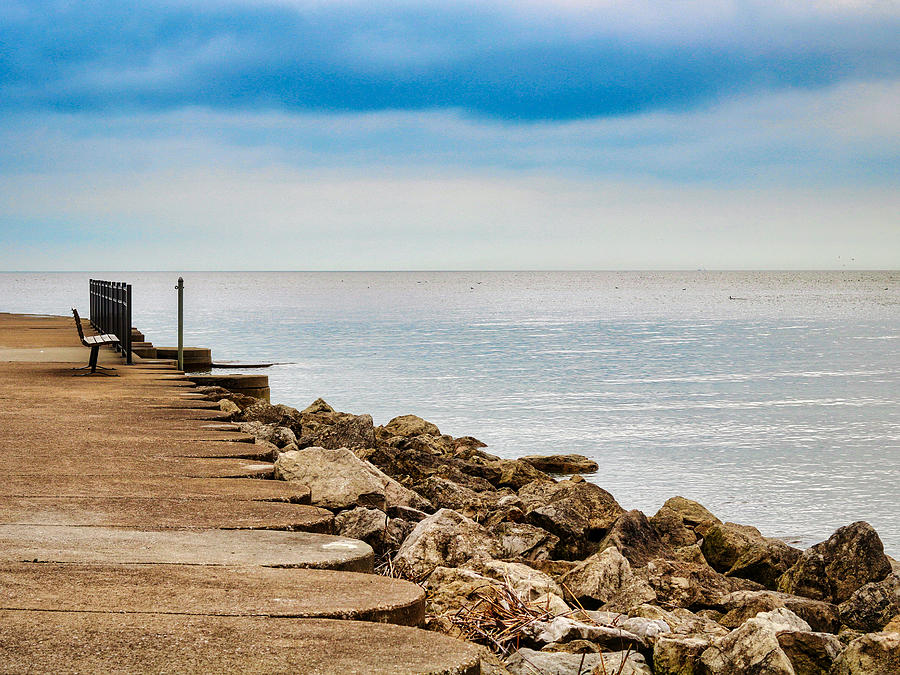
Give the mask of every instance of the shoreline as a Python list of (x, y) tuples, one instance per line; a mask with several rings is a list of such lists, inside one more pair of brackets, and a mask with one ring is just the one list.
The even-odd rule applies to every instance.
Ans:
[[(623, 509), (612, 495), (580, 475), (597, 467), (582, 456), (552, 456), (506, 459), (492, 455), (477, 438), (443, 436), (436, 425), (413, 415), (403, 415), (377, 427), (370, 416), (338, 412), (320, 398), (303, 410), (262, 402), (218, 388), (198, 389), (271, 456), (275, 477), (310, 487), (313, 503), (334, 513), (336, 533), (366, 541), (377, 551), (381, 573), (414, 581), (426, 588), (426, 627), (490, 647), (498, 659), (492, 672), (525, 673), (523, 663), (562, 663), (574, 653), (596, 656), (603, 651), (628, 673), (696, 672), (672, 669), (677, 662), (711, 674), (736, 672), (763, 639), (773, 641), (778, 658), (788, 665), (801, 657), (780, 638), (789, 632), (799, 641), (813, 641), (828, 667), (809, 672), (880, 672), (876, 670), (842, 670), (860, 649), (875, 650), (892, 665), (900, 638), (900, 564), (885, 554), (878, 533), (862, 520), (839, 528), (828, 540), (802, 550), (763, 535), (752, 526), (721, 521), (697, 502), (675, 495), (654, 515)], [(505, 593), (505, 606), (518, 601), (517, 630), (497, 618), (498, 604)], [(562, 480), (537, 468), (553, 467), (571, 475)]]

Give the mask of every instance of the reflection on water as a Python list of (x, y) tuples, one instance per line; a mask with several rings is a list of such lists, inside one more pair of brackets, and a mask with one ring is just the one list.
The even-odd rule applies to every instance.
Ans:
[[(723, 519), (754, 524), (766, 534), (812, 543), (852, 520), (864, 519), (876, 526), (889, 552), (900, 556), (900, 275), (891, 273), (207, 273), (185, 274), (188, 345), (211, 346), (217, 360), (290, 362), (268, 369), (273, 400), (303, 407), (319, 395), (341, 410), (371, 413), (379, 424), (398, 414), (415, 413), (436, 422), (445, 433), (475, 435), (501, 455), (579, 452), (596, 459), (602, 468), (592, 479), (613, 493), (624, 507), (654, 512), (669, 495), (680, 494), (701, 501)], [(86, 305), (88, 274), (16, 275), (0, 275), (0, 310), (68, 313), (71, 306)], [(134, 284), (135, 322), (156, 345), (174, 344), (174, 273), (107, 274)]]

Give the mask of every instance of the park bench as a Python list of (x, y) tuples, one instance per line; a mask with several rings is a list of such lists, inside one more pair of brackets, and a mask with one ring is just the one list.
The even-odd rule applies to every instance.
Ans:
[(108, 368), (101, 366), (97, 363), (100, 346), (108, 344), (114, 345), (119, 343), (119, 339), (116, 335), (110, 334), (105, 334), (85, 337), (80, 317), (76, 308), (72, 309), (77, 330), (81, 341), (84, 346), (91, 349), (88, 367), (77, 368), (74, 370), (85, 370), (90, 368), (90, 371), (86, 373), (76, 373), (79, 375), (100, 374), (107, 375), (114, 375), (111, 373), (101, 371), (114, 371), (114, 368)]

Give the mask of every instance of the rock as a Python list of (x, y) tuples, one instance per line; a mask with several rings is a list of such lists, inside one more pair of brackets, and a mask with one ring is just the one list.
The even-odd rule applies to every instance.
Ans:
[(651, 619), (637, 616), (633, 616), (617, 622), (617, 625), (625, 630), (647, 639), (649, 642), (653, 643), (661, 636), (671, 633), (672, 629), (666, 621), (662, 619)]
[(318, 413), (316, 414), (302, 414), (303, 421), (302, 434), (298, 442), (299, 447), (322, 447), (330, 449), (344, 448), (355, 449), (371, 448), (375, 446), (375, 438), (373, 421), (370, 415), (354, 415), (347, 413)]
[(839, 529), (827, 540), (804, 551), (796, 563), (782, 575), (778, 583), (778, 591), (838, 603), (844, 602), (858, 589), (867, 583), (881, 581), (891, 573), (890, 563), (883, 550), (882, 542), (873, 528), (862, 520)]
[(486, 577), (508, 586), (524, 602), (531, 602), (549, 593), (561, 597), (563, 592), (554, 580), (547, 575), (524, 564), (508, 562), (490, 559), (476, 559), (465, 564), (465, 569), (471, 569)]
[(336, 411), (321, 398), (317, 398), (313, 403), (302, 411), (300, 411), (304, 414), (333, 413)]
[(900, 614), (900, 575), (893, 573), (881, 581), (868, 583), (860, 587), (845, 601), (839, 605), (840, 616), (843, 623), (852, 628), (866, 632), (878, 632), (894, 617)]
[(358, 539), (366, 542), (379, 554), (389, 551), (395, 551), (414, 527), (412, 523), (396, 518), (389, 518), (382, 510), (360, 507), (342, 512), (336, 515), (334, 521), (335, 533), (349, 538)]
[(796, 675), (828, 675), (834, 661), (843, 649), (843, 645), (835, 636), (819, 632), (785, 631), (778, 631), (777, 638), (779, 645), (790, 661)]
[(610, 493), (591, 483), (567, 480), (556, 483), (545, 481), (536, 481), (520, 488), (519, 495), (526, 507), (526, 521), (551, 532), (560, 538), (556, 556), (564, 558), (582, 558), (597, 551), (599, 541), (616, 520), (624, 511)]
[(842, 653), (837, 657), (831, 671), (832, 675), (884, 675), (900, 673), (900, 634), (882, 632), (866, 634), (852, 641)]
[(631, 608), (630, 613), (635, 616), (662, 620), (671, 627), (672, 633), (684, 636), (703, 637), (709, 639), (720, 637), (728, 634), (729, 630), (714, 620), (700, 615), (683, 608), (676, 608), (670, 611), (661, 608), (655, 605), (645, 605)]
[(384, 430), (388, 432), (393, 436), (409, 437), (423, 435), (439, 436), (440, 432), (437, 426), (415, 415), (404, 415), (393, 418), (384, 426)]
[(536, 480), (540, 480), (550, 478), (545, 474), (538, 470), (530, 464), (522, 460), (506, 460), (502, 459), (492, 463), (499, 471), (499, 475), (496, 479), (492, 480), (488, 478), (492, 483), (498, 487), (507, 487), (517, 490), (530, 483)]
[(283, 405), (272, 405), (263, 400), (258, 400), (243, 410), (242, 415), (245, 422), (259, 422), (263, 424), (271, 424), (288, 427), (297, 434), (301, 434), (302, 424), (302, 414), (294, 408)]
[(715, 524), (722, 522), (703, 506), (697, 502), (680, 496), (676, 496), (667, 500), (663, 506), (670, 509), (680, 514), (685, 525), (693, 529), (702, 536), (708, 527)]
[(430, 505), (421, 497), (403, 487), (370, 464), (361, 460), (347, 448), (331, 449), (313, 447), (282, 453), (275, 462), (275, 478), (301, 483), (310, 487), (312, 504), (332, 508), (344, 508), (357, 505), (362, 497), (378, 494), (386, 505), (401, 505), (426, 510)]
[(242, 432), (252, 436), (257, 440), (265, 441), (274, 444), (272, 439), (277, 425), (273, 423), (268, 425), (258, 421), (246, 422), (238, 423), (238, 426)]
[(643, 513), (637, 510), (633, 510), (624, 513), (617, 518), (600, 544), (600, 551), (612, 545), (618, 549), (629, 562), (632, 567), (643, 567), (651, 560), (661, 557), (671, 557), (673, 553), (672, 549), (663, 542)]
[(454, 613), (466, 605), (477, 601), (476, 592), (490, 586), (499, 586), (498, 583), (470, 569), (460, 569), (438, 566), (431, 573), (425, 582), (427, 611), (432, 614), (443, 614)]
[(290, 445), (297, 445), (297, 440), (296, 436), (290, 428), (281, 426), (276, 426), (273, 430), (271, 436), (270, 441), (279, 448), (284, 448)]
[(756, 528), (729, 523), (713, 524), (705, 533), (701, 547), (703, 554), (710, 566), (718, 572), (725, 573), (735, 564), (743, 553), (754, 546), (764, 546), (765, 542), (762, 536)]
[(900, 614), (898, 614), (889, 621), (883, 628), (881, 632), (892, 633), (900, 633)]
[(698, 537), (694, 531), (685, 525), (682, 515), (669, 507), (664, 506), (650, 519), (650, 523), (663, 542), (673, 548), (691, 546), (697, 543)]
[(228, 399), (224, 399), (218, 400), (219, 409), (224, 413), (232, 417), (232, 418), (237, 415), (240, 414), (241, 410), (239, 406), (235, 403)]
[(597, 645), (587, 640), (577, 639), (569, 642), (559, 643), (549, 643), (540, 648), (542, 652), (563, 652), (573, 654), (589, 654), (596, 653), (601, 650)]
[(621, 602), (622, 593), (629, 592), (629, 602), (640, 604), (655, 600), (655, 594), (648, 585), (635, 578), (628, 560), (614, 547), (609, 547), (585, 560), (558, 580), (565, 590), (585, 607), (597, 607), (618, 598)]
[(387, 512), (390, 517), (414, 523), (420, 522), (429, 516), (429, 514), (423, 511), (409, 507), (397, 505), (388, 506)]
[[(283, 450), (270, 441), (259, 438), (254, 438), (254, 450), (259, 457), (268, 461), (274, 462)], [(284, 450), (297, 450), (296, 446), (292, 446)]]
[(719, 620), (721, 624), (729, 628), (737, 628), (746, 620), (755, 617), (758, 613), (785, 607), (793, 612), (809, 624), (813, 631), (833, 633), (837, 632), (841, 624), (837, 606), (821, 601), (766, 590), (764, 591), (739, 591), (728, 595), (721, 602), (727, 613)]
[(535, 620), (522, 628), (521, 633), (529, 644), (541, 646), (551, 643), (563, 643), (575, 640), (589, 640), (604, 649), (624, 649), (643, 650), (648, 648), (650, 644), (649, 640), (621, 628), (586, 623), (569, 617), (558, 616), (547, 621)]
[(529, 603), (533, 607), (538, 610), (551, 617), (570, 614), (572, 610), (563, 599), (561, 596), (550, 593), (539, 596)]
[(558, 537), (538, 527), (524, 523), (502, 522), (489, 528), (492, 535), (496, 538), (499, 548), (498, 555), (502, 558), (515, 558), (522, 557), (530, 560), (543, 559), (550, 559), (552, 553), (559, 541)]
[(358, 507), (351, 510), (341, 512), (335, 516), (334, 523), (335, 534), (364, 541), (375, 549), (382, 548), (385, 533), (389, 520), (387, 515), (381, 510)]
[(573, 454), (567, 455), (531, 455), (520, 458), (521, 460), (528, 463), (538, 470), (545, 473), (567, 474), (584, 473), (593, 473), (599, 470), (599, 464), (581, 455)]
[(417, 524), (403, 543), (394, 558), (394, 564), (416, 576), (424, 576), (437, 567), (458, 567), (473, 559), (491, 559), (495, 551), (495, 543), (489, 533), (480, 525), (456, 512), (448, 509), (442, 509)]
[(654, 645), (653, 656), (653, 671), (655, 675), (699, 675), (698, 663), (701, 655), (710, 645), (710, 639), (705, 637), (683, 636), (674, 636), (666, 635), (659, 638)]
[(703, 652), (700, 659), (704, 673), (711, 675), (729, 675), (737, 673), (757, 673), (769, 675), (796, 675), (792, 663), (779, 644), (777, 633), (782, 630), (809, 630), (809, 626), (790, 611), (783, 608), (767, 613), (762, 613), (756, 617), (747, 621), (737, 629), (717, 641)]
[(432, 475), (423, 481), (413, 486), (413, 490), (424, 497), (433, 505), (438, 508), (447, 508), (455, 510), (467, 517), (481, 519), (484, 513), (484, 506), (482, 498), (474, 491), (443, 478)]
[(646, 567), (635, 569), (635, 575), (648, 582), (656, 594), (658, 603), (667, 608), (683, 607), (692, 609), (713, 608), (721, 607), (723, 599), (731, 593), (741, 590), (764, 590), (761, 585), (748, 580), (726, 577), (716, 572), (705, 563), (688, 563), (676, 560), (657, 559), (649, 562)]
[(583, 675), (587, 673), (629, 675), (653, 675), (641, 653), (611, 652), (587, 654), (536, 651), (526, 648), (522, 648), (513, 653), (507, 661), (506, 668), (513, 675), (568, 675)]
[(779, 577), (797, 562), (802, 552), (775, 538), (763, 538), (763, 543), (757, 542), (742, 552), (740, 556), (725, 575), (749, 579), (757, 582), (772, 590), (776, 590)]

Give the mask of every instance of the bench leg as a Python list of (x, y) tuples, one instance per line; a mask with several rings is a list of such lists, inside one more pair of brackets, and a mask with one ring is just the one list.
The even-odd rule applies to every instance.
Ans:
[(74, 375), (85, 375), (98, 374), (110, 376), (116, 376), (115, 374), (101, 371), (114, 371), (114, 368), (108, 368), (98, 365), (99, 347), (101, 345), (92, 345), (88, 366), (75, 369), (76, 370), (85, 370), (90, 368), (90, 371), (86, 373), (77, 373)]

